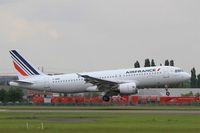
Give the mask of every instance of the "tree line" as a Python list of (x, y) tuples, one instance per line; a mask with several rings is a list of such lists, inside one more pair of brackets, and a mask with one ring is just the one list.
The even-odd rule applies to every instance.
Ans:
[[(151, 67), (156, 66), (154, 59), (153, 58), (150, 62), (150, 59), (146, 58), (148, 59), (145, 59), (144, 67)], [(165, 60), (165, 61), (164, 65), (167, 66), (174, 66), (174, 60), (167, 60), (169, 59)], [(135, 69), (136, 68), (140, 68), (141, 65), (140, 65), (139, 61), (136, 61), (134, 64)], [(162, 64), (159, 65), (162, 66)]]
[(191, 88), (200, 88), (200, 74), (196, 74), (196, 69), (194, 68), (192, 68), (191, 73), (191, 80), (190, 84)]
[(0, 92), (0, 101), (1, 103), (5, 103), (12, 102), (10, 103), (22, 102), (23, 100), (24, 93), (23, 93), (22, 89), (18, 88), (11, 87), (10, 89), (1, 89)]

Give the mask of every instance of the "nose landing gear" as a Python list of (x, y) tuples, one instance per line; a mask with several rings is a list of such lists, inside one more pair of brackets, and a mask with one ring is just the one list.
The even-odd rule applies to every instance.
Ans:
[(170, 93), (167, 85), (165, 85), (165, 89), (167, 97), (168, 96), (170, 96)]
[(170, 92), (168, 91), (166, 91), (166, 95), (169, 96), (170, 96)]

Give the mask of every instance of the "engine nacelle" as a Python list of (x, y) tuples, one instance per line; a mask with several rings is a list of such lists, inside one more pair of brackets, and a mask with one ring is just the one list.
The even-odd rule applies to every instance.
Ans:
[(136, 84), (134, 83), (123, 83), (125, 84), (120, 84), (118, 90), (119, 88), (120, 93), (123, 94), (137, 94), (138, 92), (137, 87), (136, 89)]

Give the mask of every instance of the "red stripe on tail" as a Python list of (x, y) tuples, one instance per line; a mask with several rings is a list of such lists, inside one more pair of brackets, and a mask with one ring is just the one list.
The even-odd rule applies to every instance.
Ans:
[(24, 76), (28, 76), (17, 64), (13, 61), (14, 66), (15, 68), (20, 74)]

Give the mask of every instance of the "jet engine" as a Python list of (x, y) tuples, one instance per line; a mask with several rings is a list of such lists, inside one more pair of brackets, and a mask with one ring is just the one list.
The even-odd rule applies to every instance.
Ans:
[(118, 88), (121, 94), (137, 94), (138, 92), (137, 87), (136, 89), (136, 84), (134, 83), (123, 83), (125, 84), (120, 84)]

